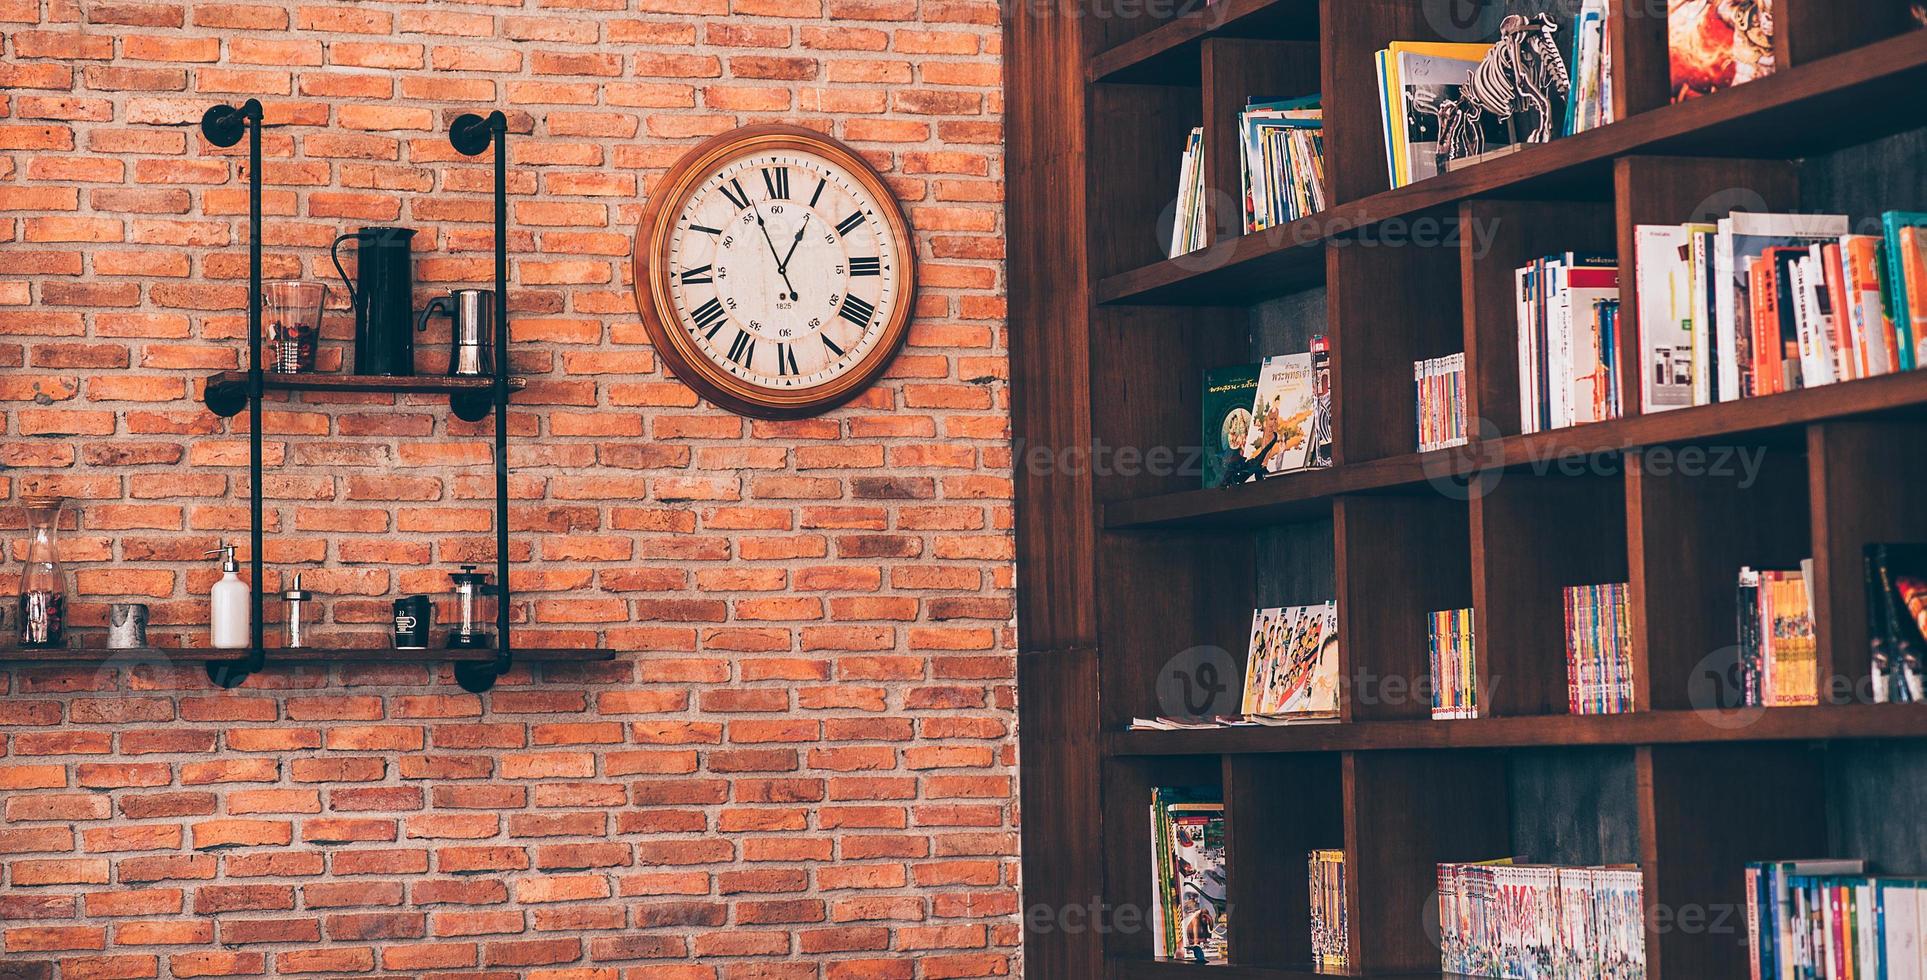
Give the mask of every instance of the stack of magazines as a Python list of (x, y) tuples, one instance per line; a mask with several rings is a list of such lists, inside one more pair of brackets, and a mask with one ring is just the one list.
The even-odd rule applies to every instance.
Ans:
[(1265, 101), (1253, 99), (1239, 116), (1239, 131), (1244, 146), (1241, 164), (1245, 230), (1249, 233), (1275, 226), (1324, 210), (1327, 206), (1322, 111), (1318, 94), (1298, 99)]
[(1492, 978), (1583, 977), (1592, 980), (1642, 980), (1646, 975), (1642, 874), (1637, 867), (1567, 867), (1518, 865), (1508, 861), (1439, 865), (1437, 876), (1443, 973)]
[(1150, 812), (1152, 827), (1154, 952), (1158, 958), (1200, 963), (1225, 963), (1229, 908), (1226, 887), (1224, 808), (1219, 791), (1208, 787), (1154, 787)]
[(1192, 252), (1206, 245), (1207, 214), (1204, 204), (1205, 176), (1204, 171), (1203, 128), (1192, 128), (1188, 137), (1181, 164), (1175, 215), (1168, 254), (1172, 258)]

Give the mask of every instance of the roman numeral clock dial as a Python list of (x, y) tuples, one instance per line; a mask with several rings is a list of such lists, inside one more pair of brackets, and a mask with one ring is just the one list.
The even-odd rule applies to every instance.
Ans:
[(672, 167), (647, 205), (634, 243), (635, 286), (639, 309), (659, 354), (676, 376), (718, 405), (755, 417), (786, 418), (815, 414), (853, 398), (877, 379), (901, 346), (913, 306), (914, 256), (909, 230), (898, 205), (874, 170), (842, 143), (801, 127), (767, 125), (743, 128), (706, 141)]

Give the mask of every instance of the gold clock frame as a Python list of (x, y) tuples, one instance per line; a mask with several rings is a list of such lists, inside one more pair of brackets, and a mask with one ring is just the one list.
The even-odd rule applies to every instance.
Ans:
[[(739, 128), (707, 139), (672, 165), (643, 210), (632, 245), (633, 289), (643, 324), (661, 359), (679, 379), (708, 400), (745, 416), (768, 419), (790, 419), (816, 415), (852, 400), (881, 376), (903, 345), (916, 300), (915, 243), (899, 202), (878, 174), (861, 156), (840, 141), (814, 130), (786, 124), (761, 124)], [(751, 384), (711, 364), (681, 327), (670, 291), (667, 251), (677, 216), (700, 181), (729, 160), (752, 153), (785, 149), (814, 153), (846, 169), (875, 200), (898, 246), (899, 299), (877, 345), (859, 364), (829, 383), (793, 391), (778, 391)]]

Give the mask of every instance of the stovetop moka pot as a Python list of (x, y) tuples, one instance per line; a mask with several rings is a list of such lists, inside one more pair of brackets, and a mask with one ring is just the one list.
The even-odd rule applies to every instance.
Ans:
[[(354, 374), (408, 376), (413, 374), (412, 239), (416, 230), (402, 227), (365, 227), (337, 237), (330, 250), (334, 265), (349, 290), (355, 316)], [(338, 250), (341, 243), (353, 239), (356, 244), (357, 277), (359, 285), (349, 279), (341, 264)]]
[(439, 296), (431, 299), (418, 318), (417, 330), (425, 330), (429, 319), (438, 315), (448, 316), (452, 322), (450, 365), (447, 372), (449, 376), (476, 376), (493, 375), (495, 368), (493, 351), (494, 291), (487, 289), (453, 289), (448, 296)]

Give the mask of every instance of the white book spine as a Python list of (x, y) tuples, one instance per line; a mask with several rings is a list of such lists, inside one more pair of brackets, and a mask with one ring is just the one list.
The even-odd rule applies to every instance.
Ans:
[(1735, 265), (1732, 221), (1728, 218), (1719, 220), (1713, 259), (1713, 284), (1717, 314), (1715, 326), (1719, 373), (1719, 401), (1733, 401), (1739, 398), (1739, 370), (1737, 362), (1736, 331), (1738, 322), (1734, 286)]

